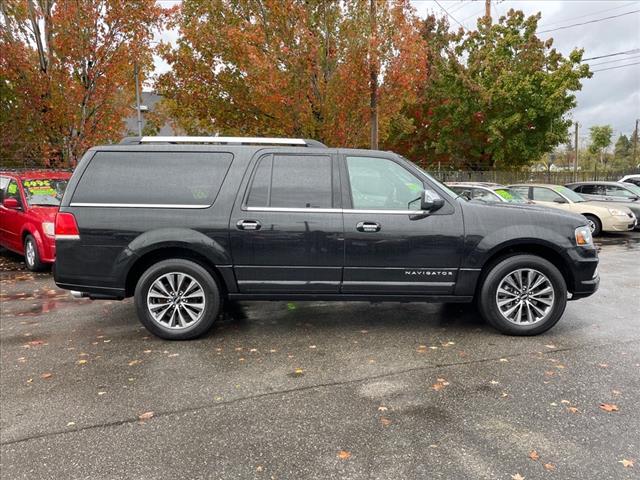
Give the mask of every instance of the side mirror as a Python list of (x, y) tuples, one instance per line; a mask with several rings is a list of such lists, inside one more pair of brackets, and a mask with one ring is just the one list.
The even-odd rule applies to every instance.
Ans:
[(564, 204), (568, 202), (563, 198), (557, 198), (553, 200), (554, 202), (555, 203)]
[(429, 212), (433, 212), (443, 207), (444, 205), (444, 201), (438, 194), (431, 190), (423, 190), (421, 197), (421, 210)]
[(20, 209), (20, 205), (17, 199), (15, 198), (5, 198), (2, 202), (3, 207), (13, 210), (18, 210)]

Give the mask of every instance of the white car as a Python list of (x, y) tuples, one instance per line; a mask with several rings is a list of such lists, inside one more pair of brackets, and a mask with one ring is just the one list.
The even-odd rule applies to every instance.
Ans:
[(631, 175), (627, 175), (621, 178), (619, 181), (620, 182), (632, 183), (633, 184), (640, 187), (640, 174), (633, 174)]
[(602, 232), (623, 232), (635, 229), (637, 221), (636, 217), (630, 209), (621, 205), (609, 205), (605, 202), (588, 201), (572, 190), (561, 185), (539, 184), (521, 184), (517, 185), (510, 185), (509, 188), (517, 192), (522, 196), (531, 200), (535, 204), (564, 210), (584, 215), (594, 237)]

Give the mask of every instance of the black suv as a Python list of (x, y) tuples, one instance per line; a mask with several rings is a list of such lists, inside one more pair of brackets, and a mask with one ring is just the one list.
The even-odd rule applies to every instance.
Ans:
[(134, 296), (140, 321), (153, 333), (165, 339), (190, 339), (206, 333), (219, 315), (225, 300), (325, 300), (470, 302), (475, 299), (484, 318), (501, 332), (519, 335), (536, 335), (552, 327), (562, 315), (568, 300), (592, 295), (598, 287), (598, 258), (584, 217), (551, 209), (510, 204), (484, 204), (467, 202), (409, 161), (391, 152), (327, 148), (319, 142), (299, 139), (208, 137), (146, 137), (125, 139), (121, 144), (91, 148), (83, 157), (69, 183), (56, 220), (56, 284), (95, 299), (119, 299)]

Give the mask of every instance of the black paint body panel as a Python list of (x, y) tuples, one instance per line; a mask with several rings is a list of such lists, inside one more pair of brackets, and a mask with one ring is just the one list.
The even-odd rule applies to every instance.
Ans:
[[(510, 251), (546, 251), (559, 265), (575, 298), (592, 294), (597, 288), (597, 254), (594, 248), (575, 247), (574, 229), (586, 223), (583, 217), (541, 207), (468, 202), (451, 196), (437, 183), (420, 173), (414, 165), (389, 152), (283, 147), (272, 147), (179, 145), (127, 145), (92, 148), (81, 161), (68, 186), (60, 210), (74, 214), (80, 230), (80, 240), (56, 240), (57, 256), (54, 272), (56, 283), (61, 287), (96, 294), (124, 297), (132, 294), (130, 280), (144, 262), (168, 252), (188, 252), (188, 256), (216, 271), (228, 298), (241, 299), (277, 300), (287, 298), (341, 300), (470, 301), (474, 296), (484, 267), (495, 258)], [(230, 152), (233, 160), (213, 204), (205, 208), (94, 206), (73, 206), (73, 193), (93, 155), (98, 149), (125, 153), (134, 150), (149, 152)], [(322, 211), (264, 211), (247, 209), (245, 199), (253, 170), (259, 158), (274, 153), (331, 156), (333, 195), (330, 208)], [(446, 202), (437, 212), (422, 215), (352, 210), (344, 157), (348, 154), (391, 159), (422, 179), (424, 187), (436, 191)], [(376, 222), (380, 231), (364, 232), (357, 229), (358, 222)], [(242, 221), (259, 222), (260, 229), (243, 231), (237, 225)], [(106, 177), (103, 188), (110, 188)]]

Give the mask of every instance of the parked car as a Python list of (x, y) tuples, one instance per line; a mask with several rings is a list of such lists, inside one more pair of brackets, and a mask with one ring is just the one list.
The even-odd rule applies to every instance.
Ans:
[(477, 200), (487, 202), (497, 202), (523, 204), (532, 203), (518, 193), (505, 186), (498, 184), (493, 184), (470, 182), (447, 182), (446, 185), (453, 191), (469, 200)]
[(640, 174), (633, 174), (631, 175), (627, 175), (623, 177), (618, 181), (620, 182), (631, 183), (637, 186), (640, 186)]
[(568, 297), (574, 300), (595, 293), (599, 283), (597, 254), (584, 216), (519, 205), (468, 202), (404, 158), (391, 152), (327, 148), (318, 142), (299, 139), (204, 137), (144, 137), (123, 140), (124, 144), (91, 148), (80, 161), (65, 193), (55, 224), (57, 256), (54, 274), (57, 285), (97, 300), (134, 297), (139, 319), (155, 335), (168, 339), (191, 339), (209, 330), (227, 300), (320, 300), (470, 302), (476, 298), (482, 316), (503, 333), (533, 336), (549, 329), (561, 318)]
[[(622, 204), (633, 212), (637, 219), (640, 218), (640, 187), (632, 183), (599, 181), (592, 181), (590, 182), (579, 182), (567, 184), (566, 187), (578, 193), (587, 200), (593, 200), (605, 202), (609, 205), (617, 205)], [(635, 226), (640, 229), (640, 224)]]
[(509, 186), (536, 204), (581, 214), (586, 218), (592, 235), (596, 236), (603, 232), (622, 232), (634, 229), (637, 220), (634, 214), (626, 207), (617, 205), (613, 206), (598, 202), (586, 200), (581, 196), (569, 188), (560, 185), (540, 184), (521, 184)]
[(42, 270), (55, 259), (54, 221), (57, 211), (68, 181), (71, 176), (71, 172), (44, 170), (26, 170), (22, 171), (0, 171), (0, 245), (24, 256), (27, 268), (32, 271)]

